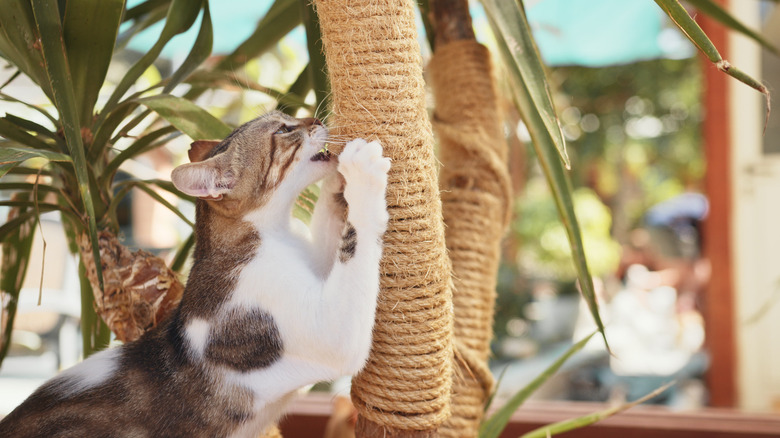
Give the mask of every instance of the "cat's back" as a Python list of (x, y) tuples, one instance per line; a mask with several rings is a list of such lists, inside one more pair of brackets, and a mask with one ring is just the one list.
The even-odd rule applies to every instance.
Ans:
[(149, 332), (136, 342), (100, 353), (59, 375), (42, 386), (23, 403), (0, 422), (0, 438), (48, 437), (199, 437), (228, 436), (251, 416), (251, 396), (219, 384), (201, 368), (190, 362), (176, 341), (179, 331), (174, 317), (158, 328)]

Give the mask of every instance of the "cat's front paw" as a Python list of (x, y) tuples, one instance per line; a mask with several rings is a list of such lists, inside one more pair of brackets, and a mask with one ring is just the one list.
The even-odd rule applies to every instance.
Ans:
[(387, 184), (387, 174), (391, 165), (390, 159), (382, 156), (383, 148), (377, 141), (368, 142), (360, 137), (347, 143), (343, 151), (339, 156), (339, 161), (338, 170), (344, 177), (348, 185), (351, 184), (370, 184), (374, 190), (384, 192)]
[(391, 165), (390, 159), (382, 156), (382, 147), (377, 141), (369, 142), (363, 139), (356, 139), (348, 142), (339, 157), (338, 171), (343, 175), (346, 182), (344, 193), (345, 198), (350, 208), (350, 221), (359, 226), (358, 222), (371, 219), (361, 217), (367, 215), (376, 217), (373, 222), (382, 221), (386, 223), (387, 217), (385, 198), (385, 192), (387, 185), (387, 175)]

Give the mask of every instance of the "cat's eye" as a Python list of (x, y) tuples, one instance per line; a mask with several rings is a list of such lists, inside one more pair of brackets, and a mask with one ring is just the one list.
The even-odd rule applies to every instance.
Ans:
[(285, 125), (283, 125), (279, 127), (275, 133), (276, 134), (283, 134), (291, 132), (293, 129), (292, 127)]

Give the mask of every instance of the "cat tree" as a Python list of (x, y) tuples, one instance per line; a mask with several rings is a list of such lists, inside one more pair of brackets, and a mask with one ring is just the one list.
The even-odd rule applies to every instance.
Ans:
[(488, 368), (498, 267), (500, 259), (500, 243), (511, 216), (512, 194), (507, 164), (508, 152), (491, 69), (490, 54), (486, 48), (476, 42), (466, 0), (435, 0), (430, 2), (435, 33), (435, 53), (428, 66), (435, 98), (434, 129), (438, 136), (441, 163), (440, 182), (447, 246), (453, 267), (454, 288), (453, 293), (454, 314), (455, 376), (453, 380), (451, 407), (452, 414), (439, 430), (439, 436), (456, 437), (476, 437), (487, 400), (492, 392), (493, 378)]
[(426, 113), (424, 83), (412, 1), (325, 0), (316, 2), (332, 90), (332, 114), (329, 122), (341, 138), (360, 137), (381, 141), (386, 156), (392, 159), (387, 197), (390, 220), (384, 239), (384, 255), (381, 265), (381, 289), (374, 332), (374, 342), (367, 368), (353, 380), (352, 399), (360, 414), (357, 425), (357, 436), (430, 436), (448, 416), (451, 381), (452, 332), (451, 267), (446, 250), (431, 126)]
[(410, 0), (315, 0), (332, 88), (332, 117), (329, 122), (341, 138), (360, 137), (379, 140), (392, 161), (387, 197), (390, 220), (385, 242), (380, 295), (371, 357), (365, 370), (353, 380), (352, 398), (360, 414), (356, 432), (358, 437), (475, 436), (493, 380), (487, 367), (500, 239), (508, 219), (510, 197), (504, 145), (486, 50), (474, 41), (464, 0), (455, 10), (441, 4), (437, 18), (445, 20), (447, 11), (459, 12), (462, 30), (437, 32), (437, 50), (431, 65), (437, 106), (434, 123), (441, 140), (441, 195), (439, 189), (433, 139), (425, 105), (424, 85), (414, 14), (414, 2)]

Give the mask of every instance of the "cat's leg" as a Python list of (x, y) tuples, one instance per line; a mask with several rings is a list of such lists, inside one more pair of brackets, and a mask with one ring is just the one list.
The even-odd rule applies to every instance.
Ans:
[(326, 360), (337, 370), (337, 375), (357, 373), (364, 365), (370, 349), (379, 285), (379, 265), (382, 254), (382, 237), (387, 227), (388, 215), (385, 196), (390, 160), (382, 156), (382, 146), (378, 143), (357, 139), (348, 143), (339, 158), (339, 171), (345, 179), (344, 196), (349, 207), (346, 225), (343, 232), (338, 257), (324, 285), (322, 305), (319, 309), (317, 335), (325, 349)]
[(333, 173), (324, 179), (321, 186), (320, 194), (315, 206), (311, 222), (312, 248), (311, 250), (315, 265), (315, 271), (323, 279), (331, 270), (341, 241), (341, 235), (345, 225), (346, 213), (346, 203), (343, 192), (344, 188), (344, 180), (341, 174), (334, 169)]

